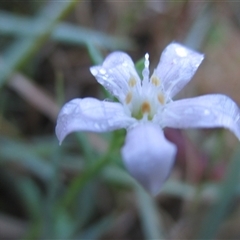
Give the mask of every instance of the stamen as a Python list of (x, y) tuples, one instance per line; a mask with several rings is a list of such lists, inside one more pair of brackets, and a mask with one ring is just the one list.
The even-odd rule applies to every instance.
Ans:
[(149, 66), (149, 55), (147, 52), (145, 55), (145, 63), (144, 61), (145, 68), (147, 68), (148, 70)]
[(152, 84), (156, 86), (156, 87), (160, 85), (160, 79), (156, 76), (152, 76), (151, 79)]
[(131, 102), (132, 98), (132, 92), (128, 92), (128, 94), (126, 96), (125, 100), (126, 104), (129, 104)]
[(162, 105), (165, 104), (165, 98), (163, 94), (161, 93), (160, 92), (157, 96), (158, 100)]
[(145, 55), (145, 59), (144, 66), (145, 66), (142, 73), (143, 77), (143, 85), (147, 85), (145, 84), (148, 83), (149, 79), (149, 55), (147, 52)]
[(151, 109), (151, 107), (149, 103), (150, 102), (143, 102), (141, 108), (142, 113), (150, 113)]
[(134, 87), (135, 86), (137, 82), (135, 78), (132, 76), (131, 76), (128, 82), (128, 84), (130, 87)]

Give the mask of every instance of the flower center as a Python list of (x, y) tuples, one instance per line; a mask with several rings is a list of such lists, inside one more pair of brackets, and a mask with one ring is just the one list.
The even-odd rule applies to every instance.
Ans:
[(126, 95), (124, 105), (130, 110), (131, 116), (139, 120), (151, 121), (156, 113), (162, 109), (166, 103), (166, 97), (164, 93), (164, 90), (161, 84), (161, 80), (157, 76), (154, 70), (153, 74), (149, 80), (149, 61), (148, 59), (149, 57), (147, 53), (145, 56), (145, 66), (143, 72), (142, 71), (143, 76), (143, 80), (139, 84), (134, 76), (131, 76), (128, 81), (128, 85), (129, 89)]

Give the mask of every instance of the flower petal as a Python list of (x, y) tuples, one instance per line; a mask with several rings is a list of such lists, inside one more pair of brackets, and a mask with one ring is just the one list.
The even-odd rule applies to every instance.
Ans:
[(61, 143), (66, 136), (70, 133), (76, 131), (85, 131), (102, 132), (127, 127), (137, 120), (127, 116), (122, 105), (119, 103), (114, 102), (100, 101), (96, 99), (92, 98), (85, 98), (83, 99), (74, 99), (64, 105), (60, 112), (57, 120), (56, 133), (58, 139)]
[(238, 107), (236, 103), (228, 97), (224, 95), (218, 94), (212, 94), (188, 99), (179, 100), (168, 104), (166, 108), (162, 114), (162, 122), (163, 126), (171, 127), (176, 128), (184, 128), (199, 127), (206, 128), (223, 127), (228, 129), (232, 131), (237, 137), (240, 141), (240, 112)]
[(177, 43), (171, 43), (166, 47), (161, 56), (160, 61), (155, 72), (162, 82), (165, 91), (167, 96), (171, 98), (179, 92), (191, 79), (197, 70), (203, 59), (204, 55), (189, 49), (182, 45)]
[(140, 124), (133, 128), (129, 130), (126, 137), (125, 144), (121, 151), (124, 162), (127, 169), (133, 177), (137, 179), (151, 194), (155, 195), (159, 192), (162, 185), (165, 181), (169, 175), (171, 169), (174, 162), (176, 152), (176, 148), (174, 144), (165, 139), (162, 129), (158, 126), (149, 122), (144, 124)]
[(114, 52), (109, 54), (101, 66), (94, 66), (90, 68), (91, 73), (95, 76), (98, 82), (106, 88), (111, 94), (115, 96), (122, 102), (124, 101), (127, 94), (129, 90), (129, 80), (134, 79), (134, 84), (140, 85), (140, 79), (135, 69), (134, 63), (130, 57), (126, 53), (122, 52)]

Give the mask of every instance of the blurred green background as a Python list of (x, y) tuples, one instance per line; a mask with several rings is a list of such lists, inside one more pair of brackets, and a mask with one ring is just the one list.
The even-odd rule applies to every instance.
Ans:
[(240, 239), (240, 206), (239, 202), (240, 188), (240, 148), (237, 139), (228, 131), (219, 129), (182, 131), (170, 129), (165, 130), (166, 137), (176, 144), (178, 148), (177, 159), (169, 179), (158, 196), (154, 198), (144, 191), (124, 169), (119, 150), (124, 142), (125, 130), (103, 134), (85, 133), (71, 134), (59, 147), (54, 131), (57, 115), (61, 106), (72, 98), (91, 96), (102, 99), (110, 98), (89, 72), (89, 67), (100, 63), (109, 52), (116, 50), (127, 51), (136, 62), (143, 57), (147, 51), (150, 55), (151, 71), (157, 64), (161, 53), (165, 46), (173, 41), (178, 41), (205, 54), (205, 60), (191, 82), (177, 97), (189, 97), (209, 93), (224, 93), (240, 104), (240, 3), (236, 1), (106, 1), (50, 1), (10, 1), (0, 1), (0, 239)]

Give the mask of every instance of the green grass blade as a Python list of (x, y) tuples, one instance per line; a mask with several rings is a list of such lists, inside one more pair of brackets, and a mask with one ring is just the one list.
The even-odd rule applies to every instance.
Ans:
[[(77, 45), (83, 45), (90, 44), (95, 45), (101, 48), (112, 50), (117, 49), (123, 49), (128, 50), (133, 48), (134, 44), (128, 39), (122, 37), (118, 37), (110, 36), (101, 32), (93, 30), (79, 26), (75, 26), (71, 24), (65, 23), (59, 23), (53, 31), (50, 36), (52, 40), (68, 44)], [(39, 31), (42, 29), (33, 28), (32, 19), (25, 17), (13, 15), (4, 11), (0, 11), (0, 34), (7, 36), (26, 37), (31, 37), (39, 35)]]
[(199, 13), (196, 17), (192, 24), (191, 28), (190, 28), (186, 37), (184, 41), (184, 44), (189, 47), (196, 50), (201, 48), (209, 33), (212, 29), (213, 23), (213, 19), (212, 2), (210, 1), (208, 2), (206, 1)]
[(110, 215), (103, 218), (99, 221), (91, 226), (87, 229), (81, 234), (74, 239), (101, 239), (102, 235), (107, 232), (114, 221), (114, 217), (111, 215)]
[(104, 156), (100, 159), (92, 164), (81, 174), (74, 179), (68, 189), (67, 192), (60, 203), (61, 204), (66, 207), (68, 207), (75, 201), (77, 196), (90, 180), (96, 177), (97, 174), (105, 167), (109, 160), (109, 158), (108, 154), (105, 156)]
[(79, 195), (77, 200), (76, 203), (76, 210), (74, 214), (75, 216), (75, 221), (76, 229), (81, 229), (90, 221), (91, 217), (95, 214), (97, 206), (96, 202), (97, 196), (97, 186), (96, 181), (90, 181), (83, 189)]
[(92, 43), (87, 43), (87, 47), (89, 55), (94, 65), (97, 65), (102, 64), (103, 60), (104, 60), (101, 53), (100, 52)]
[(22, 37), (14, 43), (3, 53), (0, 66), (0, 86), (2, 86), (9, 76), (16, 70), (22, 67), (35, 53), (43, 44), (48, 38), (58, 21), (66, 15), (79, 1), (71, 0), (67, 1), (55, 2), (50, 2), (41, 10), (36, 18), (32, 20), (32, 25), (31, 29), (39, 29), (39, 33), (37, 36), (33, 36), (26, 38)]
[(237, 193), (240, 177), (240, 149), (238, 149), (232, 158), (227, 171), (226, 176), (220, 187), (219, 195), (218, 199), (214, 205), (212, 207), (204, 220), (199, 233), (197, 239), (214, 239), (215, 236), (220, 226), (227, 214), (234, 198)]
[(141, 219), (143, 229), (144, 233), (146, 239), (164, 239), (163, 234), (163, 232), (160, 219), (159, 211), (153, 197), (151, 197), (141, 186), (137, 186), (139, 187), (136, 187), (136, 192), (138, 204), (138, 207)]
[(79, 145), (80, 146), (82, 151), (83, 157), (85, 160), (86, 165), (90, 165), (91, 163), (95, 161), (96, 155), (94, 151), (94, 149), (89, 141), (88, 137), (87, 137), (86, 133), (82, 132), (78, 132), (80, 133), (75, 133), (75, 136)]
[(102, 173), (102, 176), (105, 181), (111, 184), (113, 184), (117, 186), (126, 187), (132, 187), (130, 188), (136, 187), (137, 183), (126, 171), (116, 166), (110, 165), (109, 165), (105, 167)]
[(18, 187), (21, 194), (20, 198), (21, 197), (26, 206), (26, 209), (28, 209), (28, 214), (30, 217), (31, 221), (29, 230), (28, 230), (24, 239), (37, 239), (40, 237), (42, 229), (42, 215), (43, 205), (41, 193), (39, 188), (38, 187), (31, 179), (27, 178), (22, 178), (18, 180)]
[(31, 146), (20, 143), (16, 141), (9, 140), (1, 138), (0, 139), (0, 163), (10, 162), (19, 163), (39, 178), (44, 181), (48, 181), (51, 177), (53, 173), (53, 169), (47, 161), (45, 161), (31, 150)]

